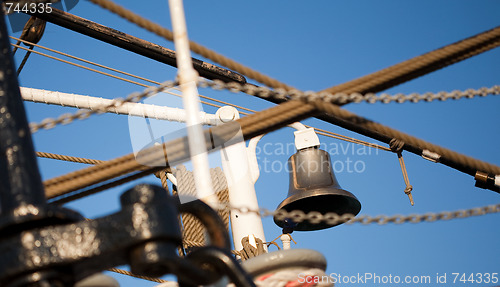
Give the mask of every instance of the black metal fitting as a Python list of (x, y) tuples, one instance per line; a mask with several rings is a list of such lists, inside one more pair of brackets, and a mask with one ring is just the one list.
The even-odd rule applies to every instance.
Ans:
[(487, 189), (500, 193), (500, 187), (495, 184), (495, 179), (496, 175), (492, 174), (488, 174), (483, 172), (477, 171), (474, 177), (476, 181), (475, 186), (480, 188)]
[[(162, 247), (162, 252), (156, 257), (156, 262), (169, 262), (176, 259), (176, 248), (181, 242), (181, 233), (177, 221), (177, 212), (176, 203), (161, 187), (146, 185), (139, 185), (124, 193), (121, 197), (122, 210), (114, 214), (89, 221), (82, 221), (70, 224), (44, 227), (26, 231), (0, 241), (0, 250), (3, 258), (0, 262), (0, 282), (6, 282), (5, 287), (18, 286), (18, 282), (23, 282), (37, 274), (46, 270), (52, 271), (53, 277), (63, 282), (65, 287), (87, 276), (110, 267), (131, 263), (141, 269), (143, 275), (158, 276), (157, 272), (144, 267), (151, 267), (150, 262), (146, 262), (138, 255), (147, 254), (152, 243)], [(164, 270), (162, 274), (169, 273), (169, 270)], [(143, 254), (137, 250), (146, 250)]]
[(29, 129), (21, 97), (9, 41), (4, 16), (0, 20), (0, 140), (0, 210), (1, 214), (0, 221), (0, 234), (5, 235), (12, 234), (23, 229), (41, 225), (61, 223), (77, 220), (81, 217), (76, 213), (65, 209), (54, 207), (49, 207), (45, 201), (44, 189), (39, 172)]
[[(187, 255), (187, 259), (199, 266), (207, 266), (212, 269), (215, 274), (226, 274), (235, 285), (239, 287), (255, 287), (252, 277), (246, 273), (239, 263), (234, 258), (228, 250), (215, 247), (207, 247), (205, 248), (197, 249)], [(180, 277), (178, 281), (182, 282), (186, 278)]]
[(212, 283), (218, 280), (226, 273), (239, 286), (254, 286), (251, 280), (231, 255), (229, 249), (229, 237), (221, 220), (215, 211), (199, 200), (181, 206), (182, 211), (195, 215), (206, 226), (212, 242), (216, 247), (204, 247), (194, 251), (187, 258), (180, 258), (176, 252), (182, 241), (180, 227), (177, 221), (179, 203), (161, 187), (149, 185), (138, 185), (120, 196), (121, 210), (113, 214), (93, 220), (85, 220), (76, 212), (54, 205), (47, 204), (18, 84), (4, 18), (0, 17), (0, 209), (0, 255), (0, 286), (5, 287), (66, 287), (94, 273), (119, 265), (130, 264), (132, 272), (153, 277), (173, 272), (183, 281), (193, 286)]

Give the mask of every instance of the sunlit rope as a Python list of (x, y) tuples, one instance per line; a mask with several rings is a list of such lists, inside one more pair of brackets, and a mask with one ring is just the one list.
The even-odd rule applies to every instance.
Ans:
[[(84, 59), (65, 53), (46, 47), (28, 42), (11, 36), (12, 39), (19, 40), (28, 44), (80, 61), (93, 65), (128, 76), (148, 82), (159, 85), (160, 83), (152, 80), (129, 73)], [(349, 142), (383, 150), (390, 151), (389, 148), (376, 144), (349, 137), (318, 128), (314, 128), (317, 134)], [(80, 65), (55, 57), (40, 52), (36, 52), (37, 54), (81, 68), (107, 76), (130, 83), (144, 87), (148, 87), (146, 85), (120, 77)], [(241, 114), (248, 115), (251, 113), (256, 113), (256, 111), (251, 109), (236, 105), (209, 97), (200, 95), (200, 97), (225, 105), (232, 106), (241, 110), (245, 110), (249, 112), (240, 111)], [(181, 95), (165, 90), (164, 92), (178, 97), (182, 97)], [(202, 101), (203, 104), (209, 105), (215, 107), (220, 108), (221, 106)], [(12, 44), (14, 46), (25, 50), (25, 48)], [(173, 89), (179, 90), (177, 87)], [(312, 126), (305, 126), (309, 128)]]
[[(189, 41), (190, 50), (200, 55), (234, 71), (238, 72), (270, 87), (279, 88), (291, 89), (292, 87), (279, 81), (241, 64), (203, 46), (193, 41)], [(173, 33), (169, 30), (149, 20), (144, 18), (125, 8), (111, 1), (105, 0), (89, 0), (92, 2), (143, 28), (153, 33), (170, 41), (173, 41)]]
[[(110, 67), (78, 57), (62, 52), (43, 46), (26, 41), (15, 37), (9, 36), (11, 38), (20, 41), (29, 45), (32, 45), (49, 51), (55, 53), (89, 64), (121, 74), (141, 80), (147, 82), (157, 85), (161, 83), (139, 76)], [(234, 105), (206, 96), (200, 95), (200, 97), (206, 99), (226, 105), (231, 105), (238, 108), (246, 110), (246, 108)], [(137, 82), (130, 82), (126, 80), (125, 81), (144, 87), (148, 86)], [(164, 92), (180, 97), (183, 96), (167, 91)], [(206, 102), (202, 102), (202, 103), (216, 107), (221, 107)], [(73, 65), (73, 63), (68, 61), (63, 63), (65, 63)], [(179, 91), (181, 90), (176, 87), (172, 88)], [(107, 73), (103, 75), (109, 76), (113, 76)], [(120, 80), (124, 80), (124, 78), (115, 78)], [(39, 54), (43, 56), (47, 56), (49, 55), (43, 54)], [(87, 67), (77, 66), (84, 69)], [(93, 69), (89, 71), (98, 72)], [(60, 60), (58, 58), (54, 60)]]

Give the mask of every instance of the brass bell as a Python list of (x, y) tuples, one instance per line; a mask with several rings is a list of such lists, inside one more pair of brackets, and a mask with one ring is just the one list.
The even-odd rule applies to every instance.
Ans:
[[(290, 179), (288, 197), (278, 205), (277, 210), (284, 210), (289, 212), (295, 210), (299, 210), (306, 213), (316, 211), (322, 214), (329, 212), (333, 212), (340, 215), (347, 214), (352, 214), (357, 215), (361, 209), (361, 205), (357, 198), (349, 192), (341, 188), (334, 174), (331, 163), (329, 154), (325, 151), (321, 150), (315, 147), (300, 150), (289, 158), (288, 163), (288, 167), (291, 174)], [(278, 226), (283, 228), (286, 233), (293, 231), (311, 231), (329, 228), (336, 225), (329, 225), (323, 221), (317, 224), (313, 224), (306, 220), (295, 224), (291, 219), (277, 220), (275, 216), (274, 221)]]

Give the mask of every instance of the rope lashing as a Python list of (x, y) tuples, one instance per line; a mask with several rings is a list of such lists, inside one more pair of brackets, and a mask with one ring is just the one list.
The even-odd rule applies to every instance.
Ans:
[(397, 153), (397, 154), (403, 175), (404, 181), (406, 186), (404, 190), (404, 192), (409, 198), (410, 202), (412, 206), (414, 205), (414, 201), (411, 192), (413, 189), (412, 185), (410, 184), (406, 168), (402, 154), (404, 143), (403, 141), (394, 138), (390, 141), (389, 145), (392, 152)]
[(244, 260), (266, 253), (265, 249), (264, 248), (264, 244), (261, 239), (257, 238), (255, 238), (255, 242), (257, 247), (252, 246), (252, 244), (250, 244), (249, 236), (242, 238), (241, 242), (243, 247), (243, 249), (239, 251), (235, 252), (237, 256), (238, 255)]
[[(297, 243), (293, 238), (291, 234), (292, 233), (284, 233), (282, 234), (281, 234), (277, 237), (271, 241), (265, 243), (267, 246), (268, 248), (270, 245), (274, 245), (277, 246), (278, 250), (282, 250), (281, 249), (277, 243), (276, 244), (276, 240), (280, 239), (283, 235), (288, 235), (290, 240), (291, 241), (295, 244), (297, 244)], [(283, 248), (283, 249), (287, 249), (284, 245)]]

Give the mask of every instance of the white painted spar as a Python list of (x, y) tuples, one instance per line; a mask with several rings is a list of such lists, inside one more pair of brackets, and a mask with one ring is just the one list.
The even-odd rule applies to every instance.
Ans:
[[(113, 106), (113, 100), (83, 95), (38, 89), (22, 87), (20, 89), (23, 100), (28, 101), (83, 109), (94, 110), (100, 110), (106, 107), (105, 112), (133, 116), (144, 117), (162, 120), (182, 122), (186, 122), (186, 111), (183, 109), (140, 103), (124, 103), (118, 107)], [(200, 111), (199, 115), (201, 123), (205, 125), (216, 125), (216, 116)]]

